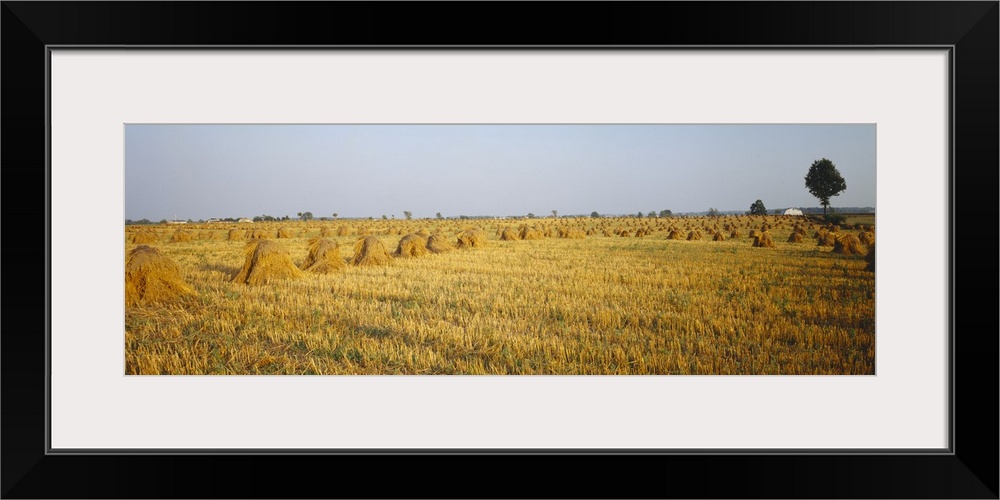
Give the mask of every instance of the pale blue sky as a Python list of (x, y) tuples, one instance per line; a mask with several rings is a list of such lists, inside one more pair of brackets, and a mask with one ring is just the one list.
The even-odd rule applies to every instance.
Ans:
[(588, 125), (564, 124), (560, 125), (125, 125), (125, 218), (130, 219), (200, 219), (270, 215), (278, 217), (309, 211), (316, 217), (361, 217), (402, 216), (405, 210), (417, 217), (475, 215), (578, 214), (631, 214), (668, 209), (676, 213), (709, 210), (746, 211), (757, 198), (769, 209), (820, 205), (806, 189), (803, 180), (812, 162), (824, 157), (833, 161), (847, 182), (847, 191), (831, 199), (832, 207), (876, 206), (876, 125)]

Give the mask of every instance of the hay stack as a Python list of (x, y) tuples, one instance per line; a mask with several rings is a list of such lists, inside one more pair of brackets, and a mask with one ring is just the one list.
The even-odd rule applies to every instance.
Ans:
[(875, 262), (876, 258), (875, 249), (875, 244), (873, 243), (869, 248), (865, 258), (867, 265), (865, 269), (868, 271), (875, 272)]
[(679, 230), (675, 228), (670, 231), (667, 237), (667, 239), (672, 240), (682, 240), (684, 237), (680, 230)]
[(320, 237), (332, 237), (336, 235), (336, 231), (333, 228), (329, 227), (323, 227), (320, 233)]
[(170, 242), (185, 242), (192, 241), (194, 237), (194, 233), (192, 231), (184, 230), (178, 230), (174, 233), (173, 233), (170, 239)]
[(468, 229), (458, 234), (457, 239), (457, 248), (473, 248), (482, 247), (486, 245), (487, 238), (485, 233), (478, 229)]
[(753, 247), (770, 248), (775, 248), (775, 246), (771, 235), (769, 231), (765, 231), (758, 234), (753, 238), (754, 240), (752, 245)]
[(270, 238), (270, 234), (266, 231), (262, 229), (255, 229), (249, 232), (248, 237), (253, 240), (266, 239)]
[(249, 242), (244, 251), (245, 261), (241, 270), (233, 280), (233, 283), (252, 285), (266, 284), (278, 280), (300, 278), (304, 274), (294, 264), (287, 249), (281, 243), (268, 239), (257, 239)]
[(833, 248), (833, 253), (843, 255), (863, 255), (865, 250), (859, 238), (853, 234), (848, 233), (836, 238)]
[(399, 241), (397, 248), (393, 254), (393, 256), (401, 258), (420, 257), (428, 254), (427, 244), (428, 240), (418, 234), (408, 234)]
[(700, 231), (696, 230), (693, 230), (688, 233), (687, 240), (690, 241), (702, 240), (702, 235)]
[(128, 253), (125, 264), (125, 297), (126, 307), (168, 302), (196, 294), (194, 290), (183, 281), (179, 267), (171, 260), (152, 247), (145, 245), (139, 245)]
[(731, 233), (730, 236), (731, 239), (735, 239), (740, 237), (740, 233), (739, 230), (734, 228)]
[(859, 241), (866, 246), (870, 246), (874, 244), (875, 240), (875, 236), (874, 232), (868, 231), (863, 231), (858, 234)]
[(749, 237), (752, 239), (757, 238), (761, 233), (756, 229), (751, 229), (749, 233)]
[(725, 237), (722, 231), (718, 231), (714, 234), (713, 239), (713, 241), (725, 241)]
[(320, 237), (316, 237), (309, 240), (308, 254), (301, 267), (304, 271), (323, 274), (341, 271), (346, 268), (346, 264), (341, 256), (338, 244), (330, 239)]
[(239, 229), (231, 229), (228, 233), (227, 240), (234, 241), (243, 240), (246, 235), (246, 231)]
[(442, 253), (456, 249), (455, 248), (446, 237), (440, 234), (433, 234), (428, 237), (426, 247), (431, 253)]
[(507, 226), (500, 231), (500, 239), (504, 241), (516, 241), (520, 239), (519, 234), (514, 230), (511, 227)]
[(281, 239), (286, 238), (291, 238), (295, 237), (295, 236), (292, 230), (287, 228), (279, 228), (277, 231), (277, 238)]
[(359, 239), (354, 248), (354, 252), (351, 264), (357, 266), (371, 266), (386, 265), (390, 263), (392, 258), (386, 248), (378, 237), (372, 236), (368, 236)]
[(559, 232), (560, 238), (573, 239), (583, 239), (587, 236), (584, 230), (577, 228), (562, 228)]
[(816, 246), (831, 247), (835, 246), (837, 240), (837, 236), (831, 232), (824, 232), (817, 238), (818, 242)]
[(802, 234), (798, 232), (793, 231), (790, 235), (787, 241), (787, 242), (792, 243), (799, 243), (803, 242), (804, 239)]
[(348, 236), (350, 231), (349, 230), (346, 226), (342, 225), (338, 227), (337, 232), (337, 236)]
[(134, 244), (143, 244), (154, 243), (158, 240), (158, 236), (155, 232), (147, 230), (143, 230), (135, 233), (131, 235), (129, 241)]
[(543, 232), (533, 227), (521, 226), (519, 234), (519, 238), (523, 240), (539, 240), (544, 238)]

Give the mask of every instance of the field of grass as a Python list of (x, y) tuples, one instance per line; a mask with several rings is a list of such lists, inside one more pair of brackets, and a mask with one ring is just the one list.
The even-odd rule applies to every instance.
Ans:
[[(348, 235), (332, 236), (347, 261), (361, 233), (377, 235), (391, 252), (403, 235), (423, 229), (452, 239), (463, 228), (476, 226), (488, 234), (487, 246), (392, 261), (386, 266), (357, 267), (254, 286), (231, 282), (243, 265), (246, 242), (224, 239), (234, 224), (185, 225), (196, 237), (190, 241), (169, 242), (176, 227), (156, 226), (153, 246), (176, 263), (194, 295), (168, 303), (127, 306), (124, 321), (125, 373), (130, 374), (767, 374), (875, 374), (875, 279), (862, 256), (837, 255), (811, 238), (818, 223), (801, 243), (786, 243), (796, 217), (741, 217), (687, 219), (540, 219), (528, 220), (298, 221), (240, 226), (265, 230), (289, 251), (296, 266), (306, 258), (309, 240), (324, 228), (345, 229)], [(551, 229), (553, 236), (538, 240), (500, 241), (499, 229), (523, 224)], [(767, 222), (776, 248), (753, 248), (748, 233)], [(685, 234), (700, 229), (702, 241), (667, 240), (671, 225)], [(557, 238), (558, 228), (578, 228), (592, 232), (583, 239)], [(726, 241), (711, 241), (715, 226), (726, 235)], [(292, 238), (275, 238), (278, 228), (291, 229)], [(741, 235), (733, 239), (725, 226), (738, 229)], [(634, 237), (635, 229), (648, 229), (647, 236)], [(125, 241), (140, 227), (128, 226)], [(857, 235), (856, 227), (839, 229)], [(138, 245), (125, 243), (126, 253)]]

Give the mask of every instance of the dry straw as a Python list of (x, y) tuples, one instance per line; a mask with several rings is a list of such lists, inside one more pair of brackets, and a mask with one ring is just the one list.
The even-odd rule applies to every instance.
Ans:
[(515, 230), (508, 226), (500, 230), (500, 239), (504, 241), (516, 241), (520, 239), (519, 234)]
[(323, 227), (320, 232), (320, 236), (323, 237), (332, 237), (336, 235), (336, 230), (330, 227)]
[(433, 253), (442, 253), (456, 249), (447, 238), (440, 234), (433, 234), (428, 237), (426, 248)]
[(128, 253), (125, 264), (125, 301), (127, 307), (150, 304), (170, 302), (188, 296), (195, 295), (194, 290), (183, 281), (179, 267), (171, 260), (154, 248), (146, 245), (139, 245)]
[(535, 228), (524, 225), (525, 226), (521, 226), (519, 233), (519, 238), (523, 240), (539, 240), (544, 238), (543, 232)]
[(386, 265), (390, 263), (392, 259), (388, 251), (380, 239), (375, 236), (368, 236), (359, 239), (354, 248), (353, 258), (351, 260), (351, 264), (357, 266), (373, 266)]
[(341, 256), (338, 244), (330, 239), (319, 237), (314, 237), (309, 240), (308, 254), (302, 265), (304, 271), (315, 273), (324, 274), (341, 271), (346, 268), (346, 264)]
[(228, 233), (228, 240), (233, 241), (243, 240), (246, 236), (246, 231), (239, 229), (231, 229)]
[(828, 247), (834, 247), (837, 241), (837, 236), (832, 232), (823, 232), (818, 239), (817, 246)]
[(787, 242), (792, 243), (799, 243), (803, 242), (804, 239), (802, 234), (798, 232), (792, 232), (789, 237), (787, 241)]
[(427, 239), (417, 234), (409, 234), (400, 239), (397, 248), (393, 254), (393, 256), (401, 258), (420, 257), (430, 253), (426, 247), (428, 242)]
[(848, 233), (836, 238), (832, 253), (843, 255), (864, 255), (865, 250), (859, 238), (853, 234)]
[(256, 240), (261, 239), (266, 239), (270, 238), (270, 233), (262, 229), (255, 229), (250, 231), (248, 235), (250, 239)]
[(725, 237), (723, 232), (721, 231), (716, 231), (713, 237), (713, 241), (725, 241)]
[(155, 232), (147, 230), (143, 230), (135, 233), (130, 238), (130, 242), (134, 244), (145, 244), (154, 243), (158, 240), (158, 236)]
[(277, 231), (277, 238), (292, 238), (295, 236), (292, 230), (287, 228), (279, 228)]
[(292, 279), (302, 277), (302, 271), (294, 265), (287, 249), (280, 243), (265, 238), (249, 241), (244, 251), (245, 261), (241, 270), (232, 282), (250, 285), (257, 285), (285, 279)]
[(193, 240), (194, 235), (191, 231), (185, 230), (178, 230), (170, 237), (170, 242), (188, 242)]
[(486, 246), (487, 237), (483, 231), (478, 229), (468, 229), (457, 235), (457, 248), (477, 248)]
[(870, 231), (861, 231), (858, 235), (859, 239), (861, 243), (867, 246), (872, 246), (875, 242), (875, 236), (874, 232)]
[(753, 247), (770, 248), (775, 248), (775, 244), (769, 231), (765, 231), (759, 234), (758, 234), (753, 237)]
[(701, 232), (696, 230), (693, 230), (688, 233), (687, 239), (688, 241), (692, 241), (701, 240), (702, 236)]

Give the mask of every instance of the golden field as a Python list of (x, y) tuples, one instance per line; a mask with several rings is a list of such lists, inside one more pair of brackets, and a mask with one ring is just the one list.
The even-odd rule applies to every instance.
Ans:
[[(814, 234), (823, 225), (793, 216), (724, 216), (713, 218), (554, 218), (538, 219), (284, 221), (273, 223), (128, 226), (125, 231), (125, 255), (140, 245), (131, 241), (140, 231), (149, 237), (147, 244), (175, 263), (182, 281), (192, 290), (171, 301), (128, 304), (124, 320), (125, 373), (130, 374), (512, 374), (516, 375), (707, 374), (875, 374), (875, 278), (862, 255), (840, 255), (818, 244)], [(403, 236), (420, 231), (443, 235), (454, 244), (460, 231), (481, 228), (487, 239), (485, 246), (393, 260), (382, 266), (345, 266), (328, 274), (303, 273), (256, 286), (232, 282), (244, 267), (247, 239), (228, 240), (229, 230), (254, 230), (286, 249), (294, 265), (303, 268), (312, 238), (322, 235), (337, 243), (344, 263), (351, 260), (356, 243), (366, 233), (377, 237), (391, 253)], [(550, 235), (536, 240), (500, 240), (505, 226), (517, 232), (525, 224)], [(749, 233), (768, 223), (775, 248), (754, 248)], [(873, 225), (875, 215), (855, 218), (837, 234), (860, 234), (860, 224)], [(787, 242), (797, 221), (809, 233), (800, 243)], [(190, 241), (171, 241), (177, 231), (189, 231)], [(686, 240), (691, 231), (701, 232), (701, 240)], [(713, 242), (712, 233), (722, 232), (726, 240)], [(685, 239), (667, 239), (672, 228)]]

